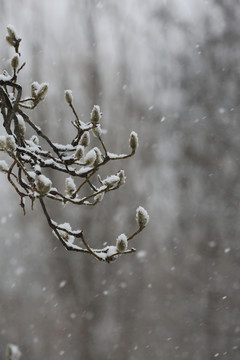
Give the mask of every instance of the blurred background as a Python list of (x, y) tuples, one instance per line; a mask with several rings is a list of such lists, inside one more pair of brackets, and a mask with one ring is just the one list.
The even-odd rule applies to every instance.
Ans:
[(183, 359), (192, 360), (227, 359), (240, 360), (240, 213), (239, 209), (240, 189), (240, 127), (239, 118), (240, 96), (240, 1), (217, 0), (196, 2), (189, 0), (157, 0), (139, 1), (81, 0), (23, 1), (0, 0), (0, 47), (1, 71), (11, 69), (8, 60), (14, 52), (5, 42), (6, 26), (12, 24), (21, 38), (22, 59), (28, 63), (18, 78), (28, 96), (32, 81), (49, 82), (48, 98), (31, 114), (33, 120), (57, 142), (68, 143), (74, 134), (71, 124), (73, 117), (68, 106), (64, 102), (64, 89), (73, 89), (75, 106), (81, 118), (87, 122), (93, 104), (99, 104), (103, 112), (103, 126), (108, 132), (103, 138), (110, 152), (127, 152), (129, 134), (134, 129), (139, 135), (140, 147), (135, 157), (108, 167), (105, 174), (110, 174), (122, 168), (126, 170), (127, 182), (122, 188), (106, 197), (101, 205), (89, 209), (65, 207), (54, 208), (48, 203), (51, 215), (58, 221), (70, 221), (74, 227), (83, 228), (91, 244), (115, 243), (116, 237), (123, 232), (129, 234), (136, 228), (135, 210), (140, 204), (147, 209), (151, 217), (149, 225), (132, 244), (139, 252), (121, 258), (113, 264), (100, 263), (88, 256), (67, 252), (52, 234), (38, 204), (33, 213), (28, 203), (26, 217), (22, 212), (19, 201), (5, 176), (1, 174), (0, 244), (0, 358), (3, 359), (7, 343), (19, 344), (24, 360), (42, 359), (101, 360)]

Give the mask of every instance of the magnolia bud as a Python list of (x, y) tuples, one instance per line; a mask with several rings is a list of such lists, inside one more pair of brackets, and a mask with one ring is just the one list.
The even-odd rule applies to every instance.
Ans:
[(67, 196), (71, 196), (76, 190), (76, 186), (73, 179), (70, 177), (69, 177), (65, 179), (65, 192)]
[(84, 164), (87, 166), (93, 166), (96, 160), (96, 151), (95, 153), (94, 149), (93, 149), (89, 151), (86, 155), (84, 159)]
[(102, 156), (101, 152), (98, 147), (94, 147), (93, 150), (95, 151), (96, 155), (96, 159), (94, 164), (95, 166), (99, 165), (102, 161)]
[(100, 111), (100, 107), (98, 105), (94, 105), (93, 109), (91, 113), (91, 121), (95, 126), (98, 122), (99, 123), (100, 120), (102, 115)]
[(121, 253), (127, 250), (128, 245), (128, 241), (126, 235), (124, 234), (120, 234), (122, 235), (119, 235), (116, 241), (116, 246), (118, 251)]
[(14, 71), (15, 73), (19, 65), (19, 55), (17, 54), (13, 56), (11, 60), (11, 65)]
[(36, 93), (36, 99), (39, 101), (44, 100), (45, 97), (48, 91), (48, 83), (42, 83), (39, 87), (38, 91)]
[(9, 44), (10, 45), (14, 47), (16, 47), (17, 43), (20, 42), (20, 39), (17, 39), (17, 37), (16, 32), (13, 26), (8, 24), (7, 29), (8, 34), (6, 36), (6, 40)]
[(76, 151), (74, 155), (75, 159), (79, 160), (83, 157), (84, 153), (84, 146), (80, 145), (79, 144), (76, 148)]
[(87, 147), (89, 145), (90, 141), (90, 137), (88, 132), (84, 132), (80, 139), (79, 144), (85, 147)]
[(52, 183), (50, 179), (45, 176), (41, 174), (37, 178), (36, 186), (37, 190), (40, 194), (41, 195), (46, 195), (50, 190), (52, 186)]
[(39, 145), (39, 138), (35, 135), (34, 135), (30, 138), (30, 142), (31, 140), (35, 145)]
[(123, 185), (126, 181), (126, 178), (124, 170), (120, 170), (117, 174), (120, 180), (119, 183), (119, 185)]
[(16, 145), (15, 141), (14, 136), (10, 135), (7, 135), (6, 138), (6, 149), (8, 152), (12, 152), (16, 149)]
[(95, 137), (100, 137), (102, 132), (100, 125), (98, 124), (96, 127), (92, 128), (92, 133), (94, 136)]
[(10, 24), (5, 28), (7, 28), (8, 34), (11, 39), (15, 41), (17, 40), (17, 37), (15, 28), (11, 25)]
[(136, 211), (136, 220), (138, 224), (140, 230), (143, 230), (141, 229), (145, 228), (149, 221), (149, 216), (147, 212), (143, 207), (139, 206)]
[(138, 141), (138, 136), (136, 132), (132, 131), (130, 135), (129, 142), (131, 148), (133, 152), (135, 152), (139, 144)]
[(118, 186), (120, 181), (120, 180), (119, 176), (115, 175), (110, 175), (112, 176), (109, 176), (102, 181), (103, 185), (107, 186), (109, 188), (113, 188)]
[(36, 98), (37, 94), (38, 89), (39, 91), (40, 85), (38, 82), (33, 82), (31, 85), (31, 94), (33, 98)]
[(6, 42), (7, 40), (8, 44), (14, 47), (16, 45), (16, 41), (11, 38), (11, 37), (7, 35), (6, 38)]
[(6, 136), (0, 136), (0, 150), (5, 150), (6, 148)]
[(25, 122), (22, 116), (18, 114), (15, 116), (17, 116), (19, 129), (21, 135), (24, 137), (26, 131), (26, 127)]
[(70, 90), (65, 90), (64, 94), (65, 92), (65, 100), (69, 105), (72, 104), (73, 100), (73, 98), (72, 91)]
[[(75, 237), (72, 235), (71, 235), (67, 233), (72, 231), (71, 227), (69, 223), (58, 224), (58, 232), (62, 239), (67, 242), (72, 243), (74, 243)], [(56, 233), (54, 231), (53, 234), (57, 237)]]

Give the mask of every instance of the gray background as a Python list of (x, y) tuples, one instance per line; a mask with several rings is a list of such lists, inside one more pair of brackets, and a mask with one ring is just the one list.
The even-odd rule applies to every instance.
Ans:
[[(4, 358), (5, 345), (10, 342), (20, 345), (24, 360), (41, 359), (101, 360), (182, 359), (192, 360), (225, 359), (240, 360), (240, 276), (239, 272), (240, 252), (239, 236), (240, 158), (239, 88), (240, 82), (240, 1), (142, 0), (103, 1), (87, 0), (18, 1), (0, 0), (0, 45), (1, 71), (9, 68), (8, 60), (14, 53), (4, 41), (7, 24), (13, 24), (22, 39), (21, 50), (23, 59), (28, 63), (18, 78), (28, 96), (32, 81), (49, 82), (49, 94), (32, 114), (32, 119), (57, 142), (67, 143), (72, 139), (71, 113), (63, 98), (64, 89), (73, 89), (75, 106), (82, 119), (87, 121), (93, 105), (99, 104), (104, 114), (103, 125), (108, 131), (104, 138), (110, 152), (123, 152), (127, 151), (129, 134), (133, 129), (138, 133), (141, 146), (135, 157), (107, 168), (102, 174), (110, 174), (122, 168), (126, 170), (127, 182), (122, 188), (106, 197), (100, 206), (88, 209), (65, 207), (50, 208), (52, 216), (59, 221), (70, 221), (76, 228), (83, 227), (91, 244), (113, 243), (120, 232), (131, 233), (135, 226), (135, 208), (142, 204), (149, 212), (151, 219), (148, 227), (133, 243), (139, 253), (123, 257), (112, 265), (100, 263), (88, 256), (68, 253), (53, 236), (37, 203), (33, 213), (27, 204), (27, 216), (23, 216), (19, 201), (5, 176), (1, 174), (0, 246), (0, 358)], [(55, 183), (62, 183), (55, 175), (50, 175)]]

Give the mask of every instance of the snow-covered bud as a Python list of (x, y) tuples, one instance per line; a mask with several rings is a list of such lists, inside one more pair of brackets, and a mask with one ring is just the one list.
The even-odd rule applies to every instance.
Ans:
[(34, 135), (30, 138), (30, 142), (31, 140), (35, 145), (39, 145), (39, 138), (35, 135)]
[[(67, 231), (70, 232), (72, 231), (72, 229), (69, 223), (58, 224), (58, 232), (62, 239), (67, 242), (72, 243), (74, 242), (75, 238), (74, 236), (67, 233)], [(57, 237), (56, 233), (54, 231), (53, 234)]]
[(92, 128), (92, 133), (94, 136), (95, 137), (100, 137), (102, 133), (102, 131), (99, 123), (96, 127)]
[(122, 235), (119, 235), (116, 241), (116, 246), (118, 251), (121, 253), (127, 250), (128, 244), (127, 236), (124, 234), (120, 234)]
[(18, 123), (20, 134), (24, 137), (26, 131), (26, 127), (25, 122), (22, 116), (18, 114), (16, 115), (17, 117)]
[(11, 60), (11, 65), (14, 71), (15, 73), (16, 71), (19, 66), (19, 55), (17, 54), (13, 56)]
[(50, 190), (52, 186), (52, 184), (51, 180), (44, 175), (43, 176), (42, 174), (37, 177), (36, 186), (37, 190), (40, 194), (41, 195), (46, 195)]
[(20, 359), (22, 355), (22, 354), (18, 346), (13, 344), (8, 344), (6, 350), (6, 359), (9, 360), (20, 360)]
[(39, 101), (45, 100), (43, 99), (45, 98), (48, 91), (48, 83), (42, 83), (39, 87), (39, 88), (36, 93), (36, 99)]
[(113, 188), (118, 186), (120, 181), (120, 180), (119, 176), (115, 175), (110, 175), (112, 176), (109, 176), (102, 181), (103, 185), (107, 186), (109, 188)]
[(96, 159), (94, 164), (95, 166), (99, 165), (102, 161), (102, 156), (101, 152), (98, 147), (94, 147), (93, 150), (95, 151), (96, 155)]
[(70, 90), (65, 90), (64, 95), (65, 93), (65, 100), (69, 105), (72, 104), (73, 100), (73, 98), (72, 91)]
[(83, 147), (87, 147), (89, 145), (90, 141), (90, 137), (89, 132), (84, 132), (80, 139), (79, 144), (80, 145), (85, 146)]
[(91, 121), (95, 126), (98, 122), (99, 123), (100, 120), (102, 115), (100, 109), (101, 108), (97, 105), (94, 105), (94, 106), (91, 113)]
[(67, 196), (71, 196), (76, 190), (76, 186), (73, 179), (71, 178), (73, 177), (69, 177), (65, 179), (65, 192)]
[(7, 172), (9, 168), (8, 165), (5, 160), (0, 160), (0, 172)]
[(133, 152), (135, 152), (138, 147), (139, 143), (138, 140), (138, 136), (136, 132), (132, 131), (130, 135), (129, 142), (129, 144)]
[(104, 196), (104, 192), (97, 194), (94, 198), (95, 201), (100, 202), (103, 200)]
[(145, 228), (149, 221), (149, 216), (147, 212), (143, 207), (139, 206), (136, 211), (136, 220), (140, 230), (143, 230), (141, 229)]
[(13, 135), (7, 135), (6, 138), (6, 150), (11, 153), (12, 152), (16, 149), (16, 145), (15, 140)]
[(38, 89), (39, 91), (40, 85), (39, 83), (35, 81), (35, 83), (34, 81), (31, 85), (31, 94), (33, 98), (36, 98), (37, 94)]
[(75, 159), (79, 160), (83, 157), (84, 153), (84, 146), (80, 145), (79, 144), (76, 148), (76, 151), (74, 155)]
[(126, 180), (126, 178), (124, 170), (120, 170), (117, 174), (120, 180), (119, 183), (119, 185), (121, 185), (125, 184)]
[(96, 151), (95, 153), (94, 149), (92, 149), (85, 155), (84, 160), (84, 164), (87, 166), (93, 166), (96, 160)]
[(6, 136), (0, 136), (0, 150), (5, 150), (6, 148)]

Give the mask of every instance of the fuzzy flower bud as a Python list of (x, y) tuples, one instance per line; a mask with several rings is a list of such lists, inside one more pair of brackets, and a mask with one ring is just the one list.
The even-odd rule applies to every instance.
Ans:
[(76, 190), (76, 186), (73, 179), (71, 178), (73, 177), (69, 177), (65, 179), (65, 192), (67, 196), (72, 196), (72, 195)]
[(35, 145), (39, 145), (39, 138), (35, 135), (34, 135), (30, 138), (30, 142), (31, 140)]
[(5, 150), (6, 146), (6, 136), (0, 136), (0, 150)]
[(79, 144), (80, 145), (85, 146), (83, 147), (87, 147), (89, 145), (90, 141), (90, 136), (88, 132), (84, 132), (80, 139)]
[(79, 144), (76, 148), (76, 151), (74, 155), (75, 159), (79, 160), (83, 157), (84, 153), (84, 146), (80, 145)]
[(46, 195), (50, 190), (52, 186), (52, 183), (50, 179), (45, 176), (41, 174), (37, 178), (36, 186), (37, 190), (40, 194), (41, 195)]
[(5, 162), (7, 161), (1, 160), (0, 163), (0, 172), (7, 172), (9, 168), (7, 163)]
[(69, 105), (72, 104), (73, 100), (73, 98), (72, 91), (70, 90), (65, 90), (64, 95), (65, 93), (65, 100)]
[(36, 98), (37, 94), (38, 89), (39, 91), (40, 84), (37, 82), (33, 82), (31, 85), (31, 94), (33, 98)]
[(6, 40), (9, 45), (14, 47), (16, 44), (16, 42), (8, 35), (6, 35)]
[(17, 54), (13, 56), (11, 60), (11, 65), (14, 71), (15, 73), (16, 71), (19, 66), (19, 55)]
[(81, 145), (85, 147), (87, 147), (90, 143), (90, 136), (88, 131), (85, 131), (82, 135), (79, 141), (79, 145)]
[(128, 244), (127, 236), (124, 234), (120, 234), (122, 235), (119, 235), (116, 241), (116, 246), (118, 251), (121, 253), (127, 250)]
[(95, 126), (98, 122), (99, 123), (100, 120), (102, 115), (100, 109), (101, 108), (97, 105), (94, 105), (94, 106), (91, 113), (91, 121)]
[(7, 28), (8, 35), (7, 33), (6, 38), (6, 40), (9, 44), (10, 45), (14, 47), (18, 46), (17, 45), (20, 41), (21, 40), (17, 37), (15, 29), (12, 25), (8, 25)]
[(16, 41), (17, 39), (16, 31), (14, 27), (13, 26), (9, 24), (7, 27), (8, 35), (10, 38)]
[(18, 124), (20, 132), (20, 134), (24, 137), (26, 131), (26, 127), (25, 122), (22, 116), (18, 114), (15, 116), (17, 116)]
[(16, 149), (16, 145), (15, 140), (13, 135), (7, 135), (6, 138), (6, 150), (11, 153), (12, 152)]
[(102, 161), (102, 154), (98, 147), (94, 147), (93, 150), (95, 151), (96, 155), (96, 159), (94, 164), (95, 166), (99, 165)]
[[(72, 231), (71, 227), (69, 223), (58, 224), (58, 233), (59, 233), (61, 237), (65, 242), (74, 243), (75, 237), (72, 235), (71, 235), (67, 233)], [(53, 234), (57, 237), (56, 233), (54, 231)]]
[(113, 188), (118, 186), (120, 181), (120, 180), (119, 176), (115, 175), (110, 175), (112, 176), (109, 176), (102, 181), (103, 185), (107, 186), (109, 188)]
[(92, 133), (94, 136), (95, 137), (100, 137), (102, 133), (102, 131), (100, 126), (99, 123), (96, 127), (92, 128)]
[(87, 166), (93, 166), (96, 160), (96, 151), (95, 153), (94, 149), (91, 149), (86, 155), (84, 159), (84, 164)]
[(138, 136), (136, 132), (132, 131), (130, 135), (129, 142), (129, 144), (133, 152), (135, 152), (138, 147), (139, 143), (138, 140)]
[(147, 212), (143, 207), (139, 206), (136, 211), (136, 220), (140, 230), (143, 230), (141, 229), (145, 228), (149, 221), (149, 216)]
[(126, 180), (126, 178), (124, 170), (120, 170), (117, 174), (118, 178), (119, 176), (120, 182), (119, 180), (119, 185), (121, 185), (125, 184)]
[(42, 83), (39, 87), (39, 88), (36, 93), (36, 99), (39, 101), (45, 100), (43, 99), (45, 98), (48, 91), (48, 83)]

